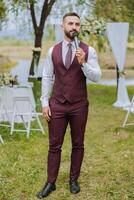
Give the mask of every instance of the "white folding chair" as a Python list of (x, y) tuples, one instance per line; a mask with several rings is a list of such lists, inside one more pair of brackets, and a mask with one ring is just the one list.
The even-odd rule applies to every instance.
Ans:
[[(44, 130), (39, 118), (40, 113), (37, 113), (28, 96), (24, 96), (20, 97), (13, 97), (13, 113), (11, 123), (11, 130), (10, 134), (12, 135), (14, 131), (25, 132), (27, 133), (27, 138), (29, 138), (30, 132), (32, 130), (41, 131), (43, 135), (44, 134)], [(24, 129), (18, 128), (17, 130), (15, 127), (15, 123), (18, 119), (19, 122), (22, 122), (24, 126)], [(31, 126), (31, 122), (34, 120), (36, 120), (38, 124), (39, 128), (32, 128)]]
[(130, 114), (133, 113), (134, 115), (134, 94), (131, 101), (131, 104), (123, 109), (127, 111), (122, 127), (123, 127), (131, 125), (134, 125), (134, 122), (129, 123), (128, 120)]

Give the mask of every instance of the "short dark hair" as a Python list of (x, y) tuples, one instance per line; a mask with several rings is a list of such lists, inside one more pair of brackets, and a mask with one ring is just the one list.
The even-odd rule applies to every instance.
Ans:
[(63, 17), (63, 21), (66, 17), (71, 16), (75, 16), (79, 18), (80, 20), (80, 17), (77, 13), (73, 12), (70, 12), (66, 13)]

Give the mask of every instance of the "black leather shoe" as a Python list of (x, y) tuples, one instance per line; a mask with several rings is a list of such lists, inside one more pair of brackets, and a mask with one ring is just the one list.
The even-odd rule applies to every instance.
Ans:
[(46, 183), (45, 185), (40, 192), (38, 192), (36, 196), (37, 196), (37, 198), (41, 199), (48, 196), (52, 191), (56, 190), (56, 187), (54, 183)]
[(79, 191), (80, 193), (80, 187), (77, 181), (75, 180), (72, 181), (72, 180), (69, 182), (70, 186), (70, 192), (74, 194), (78, 193)]

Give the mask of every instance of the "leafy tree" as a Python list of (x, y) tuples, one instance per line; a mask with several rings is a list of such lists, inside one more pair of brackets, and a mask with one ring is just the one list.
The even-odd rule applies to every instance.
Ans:
[(1, 22), (5, 19), (6, 15), (6, 6), (3, 0), (0, 0), (0, 22)]
[(85, 38), (82, 38), (91, 44), (89, 45), (91, 45), (95, 46), (98, 50), (99, 51), (105, 50), (104, 45), (104, 37), (106, 28), (106, 24), (104, 19), (102, 18), (97, 18), (96, 16), (90, 15), (87, 17), (86, 17), (82, 24), (81, 29), (81, 36)]
[(134, 22), (134, 0), (124, 0), (124, 3), (128, 11), (127, 14), (127, 21), (133, 24)]
[(44, 27), (46, 20), (50, 13), (53, 5), (56, 1), (57, 0), (43, 0), (43, 1), (40, 18), (39, 23), (37, 23), (37, 18), (35, 10), (35, 7), (38, 5), (39, 1), (35, 0), (12, 0), (12, 10), (16, 12), (17, 14), (19, 8), (24, 9), (28, 9), (30, 12), (31, 17), (34, 31), (35, 38), (34, 43), (33, 56), (30, 69), (30, 75), (34, 75), (34, 69), (35, 65), (38, 66), (39, 61), (41, 53), (42, 42), (43, 34)]
[(133, 23), (134, 17), (134, 11), (133, 13), (134, 7), (134, 1), (132, 0), (108, 0), (110, 1), (104, 0), (96, 0), (96, 4), (94, 9), (94, 13), (98, 16), (100, 16), (109, 20), (115, 21), (126, 21), (132, 23)]
[(84, 4), (89, 7), (94, 7), (95, 3), (95, 0), (77, 0), (77, 4), (80, 5), (84, 5)]
[(132, 23), (133, 23), (134, 19), (134, 0), (77, 0), (78, 4), (83, 5), (83, 6), (86, 5), (92, 13), (93, 14), (97, 15), (98, 17), (102, 17), (108, 20), (115, 21), (126, 21)]

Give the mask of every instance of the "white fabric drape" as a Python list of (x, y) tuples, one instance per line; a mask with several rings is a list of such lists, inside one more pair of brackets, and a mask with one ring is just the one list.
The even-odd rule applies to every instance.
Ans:
[(60, 24), (55, 24), (55, 33), (56, 41), (57, 43), (63, 40), (63, 32)]
[(130, 100), (129, 100), (127, 91), (125, 82), (125, 78), (123, 73), (125, 61), (126, 49), (127, 42), (128, 36), (129, 24), (127, 23), (108, 23), (107, 26), (107, 33), (110, 44), (115, 58), (117, 64), (119, 69), (119, 75), (120, 73), (119, 79), (117, 96), (117, 100), (114, 104), (114, 106), (119, 107), (124, 107), (129, 105), (130, 104)]

